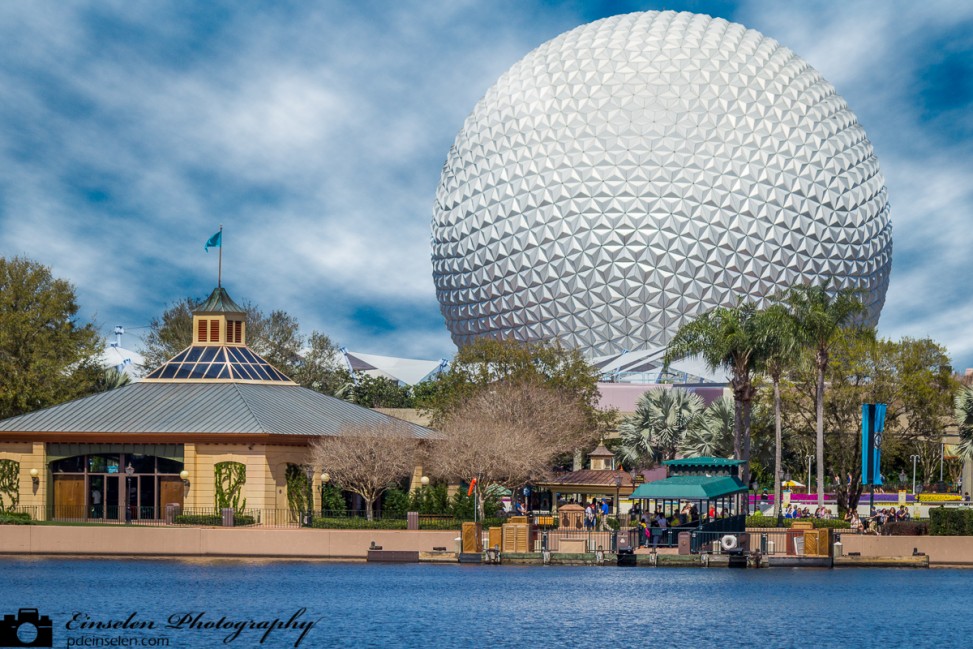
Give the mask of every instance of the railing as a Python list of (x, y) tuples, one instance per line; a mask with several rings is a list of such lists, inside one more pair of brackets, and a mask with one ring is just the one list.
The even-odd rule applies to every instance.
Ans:
[[(225, 519), (223, 510), (212, 507), (188, 507), (168, 506), (160, 508), (151, 507), (87, 506), (18, 506), (4, 512), (12, 514), (11, 519), (24, 518), (21, 522), (50, 524), (91, 525), (177, 526), (192, 526), (199, 527), (231, 525), (266, 528), (298, 528), (305, 525), (305, 512), (288, 509), (243, 509), (233, 512), (231, 518)], [(407, 515), (402, 514), (388, 515), (375, 512), (370, 520), (364, 510), (313, 511), (312, 528), (321, 529), (408, 529)], [(419, 530), (459, 530), (466, 519), (446, 515), (420, 514), (418, 518)], [(503, 524), (501, 519), (488, 519), (482, 522), (486, 527)]]

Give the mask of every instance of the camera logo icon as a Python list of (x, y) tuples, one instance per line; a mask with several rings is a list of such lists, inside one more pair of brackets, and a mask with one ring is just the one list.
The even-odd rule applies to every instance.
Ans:
[(21, 608), (16, 616), (9, 614), (4, 615), (0, 627), (0, 647), (6, 648), (25, 647), (52, 647), (53, 643), (52, 621), (49, 616), (39, 614), (38, 609), (28, 608)]

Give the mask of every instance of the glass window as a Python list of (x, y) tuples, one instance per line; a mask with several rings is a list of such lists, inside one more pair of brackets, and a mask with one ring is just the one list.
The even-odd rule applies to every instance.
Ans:
[(218, 347), (204, 347), (202, 353), (200, 357), (200, 362), (212, 362), (216, 358), (217, 352), (221, 349)]
[(187, 362), (193, 362), (197, 361), (201, 354), (202, 348), (198, 347), (192, 347), (186, 351), (185, 360)]
[(192, 369), (193, 365), (189, 364), (180, 365), (173, 378), (180, 379), (184, 379), (189, 377)]
[(102, 473), (117, 474), (119, 471), (119, 456), (116, 454), (107, 454), (103, 455), (88, 455), (88, 473)]
[(126, 459), (127, 465), (131, 465), (137, 474), (150, 473), (154, 473), (155, 469), (155, 456), (130, 454), (125, 457)]
[(254, 376), (250, 370), (246, 365), (242, 364), (234, 364), (234, 370), (239, 374), (240, 378), (249, 379), (253, 380), (259, 377)]
[(83, 473), (85, 469), (85, 456), (82, 455), (58, 460), (51, 463), (51, 471), (55, 473)]
[(184, 463), (166, 458), (160, 457), (157, 458), (158, 472), (164, 474), (174, 474), (178, 475), (184, 468)]
[(143, 476), (139, 479), (140, 483), (139, 494), (140, 518), (154, 518), (155, 498), (155, 478), (151, 476)]

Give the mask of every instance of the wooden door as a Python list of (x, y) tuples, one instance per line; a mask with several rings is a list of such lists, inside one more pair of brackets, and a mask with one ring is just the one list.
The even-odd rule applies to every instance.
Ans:
[(54, 475), (54, 518), (59, 519), (80, 519), (85, 518), (86, 501), (85, 494), (85, 477), (81, 475)]
[(159, 477), (159, 507), (164, 513), (168, 505), (173, 504), (177, 504), (181, 513), (184, 499), (184, 486), (182, 480), (177, 477), (167, 476)]

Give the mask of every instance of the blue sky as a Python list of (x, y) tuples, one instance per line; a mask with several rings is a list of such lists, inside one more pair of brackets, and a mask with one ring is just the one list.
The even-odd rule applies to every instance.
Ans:
[[(167, 306), (185, 296), (204, 297), (215, 285), (217, 256), (202, 243), (224, 225), (224, 284), (235, 299), (294, 314), (306, 330), (321, 330), (352, 350), (436, 359), (454, 353), (436, 301), (431, 277), (430, 224), (434, 195), (449, 146), (477, 100), (506, 69), (538, 45), (573, 27), (615, 13), (663, 8), (701, 12), (738, 22), (783, 42), (821, 72), (849, 103), (873, 144), (889, 188), (894, 228), (893, 272), (879, 333), (887, 337), (931, 337), (949, 348), (957, 368), (973, 367), (973, 293), (969, 281), (973, 233), (973, 2), (617, 2), (613, 3), (465, 2), (64, 2), (19, 0), (0, 5), (0, 255), (28, 255), (76, 285), (84, 318), (95, 320), (106, 337), (118, 323), (135, 335)], [(129, 335), (124, 344), (137, 349), (141, 342)]]

